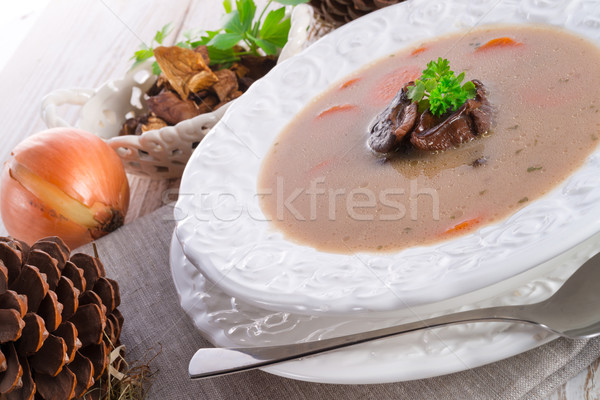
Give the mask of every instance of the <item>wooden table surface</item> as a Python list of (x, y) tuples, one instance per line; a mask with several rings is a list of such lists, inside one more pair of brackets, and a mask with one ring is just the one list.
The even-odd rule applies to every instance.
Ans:
[[(26, 137), (45, 128), (40, 115), (40, 106), (42, 97), (56, 89), (77, 87), (96, 88), (108, 80), (121, 77), (131, 66), (130, 58), (142, 42), (150, 42), (157, 30), (167, 23), (172, 23), (173, 31), (166, 43), (172, 43), (184, 32), (194, 29), (210, 29), (218, 26), (222, 10), (222, 2), (217, 0), (46, 0), (47, 5), (44, 9), (18, 16), (15, 24), (20, 26), (30, 22), (26, 19), (35, 17), (35, 21), (15, 51), (3, 54), (8, 58), (0, 74), (0, 120), (2, 124), (0, 131), (0, 162), (4, 162), (14, 146)], [(164, 204), (164, 195), (167, 191), (178, 187), (179, 180), (153, 180), (129, 175), (131, 190), (131, 204), (127, 218), (127, 222), (146, 214)], [(600, 399), (599, 360), (558, 389), (549, 399), (556, 400)], [(59, 110), (62, 116), (71, 123), (76, 124), (78, 108), (65, 106)], [(21, 39), (9, 34), (1, 37), (0, 42)], [(0, 13), (9, 5), (3, 3), (0, 7)], [(0, 234), (6, 233), (0, 221)], [(6, 45), (1, 50), (11, 47)]]

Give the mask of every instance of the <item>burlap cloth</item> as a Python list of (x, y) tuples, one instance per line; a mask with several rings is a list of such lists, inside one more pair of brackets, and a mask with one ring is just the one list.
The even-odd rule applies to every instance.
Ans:
[[(119, 282), (122, 300), (120, 309), (125, 318), (121, 339), (127, 348), (127, 360), (132, 361), (148, 358), (158, 353), (149, 365), (156, 371), (148, 398), (173, 400), (184, 399), (440, 399), (544, 399), (560, 385), (589, 365), (600, 356), (600, 339), (584, 340), (559, 339), (517, 356), (485, 366), (436, 378), (399, 383), (368, 385), (340, 385), (308, 383), (279, 377), (259, 371), (254, 371), (201, 381), (190, 381), (187, 372), (188, 361), (198, 348), (210, 345), (195, 328), (191, 320), (180, 307), (170, 273), (169, 258), (169, 246), (175, 223), (172, 217), (172, 208), (166, 206), (97, 241), (98, 251), (109, 276)], [(92, 247), (88, 245), (80, 249), (92, 255)]]

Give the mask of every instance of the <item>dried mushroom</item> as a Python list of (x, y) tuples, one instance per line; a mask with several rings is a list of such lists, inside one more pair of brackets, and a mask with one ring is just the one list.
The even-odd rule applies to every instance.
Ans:
[(218, 81), (217, 77), (207, 65), (203, 56), (200, 52), (175, 46), (167, 47), (161, 46), (154, 49), (154, 54), (158, 64), (172, 86), (182, 99), (187, 99), (190, 92), (195, 92), (209, 88)]
[(238, 83), (236, 74), (232, 71), (227, 69), (223, 69), (216, 72), (216, 76), (218, 77), (218, 81), (212, 86), (212, 89), (218, 97), (221, 102), (230, 99), (232, 94), (238, 90)]
[(146, 123), (139, 124), (137, 128), (135, 129), (140, 129), (142, 133), (151, 130), (157, 130), (169, 125), (164, 120), (160, 118), (155, 115), (150, 114), (145, 122)]
[(146, 93), (147, 113), (128, 118), (121, 127), (120, 135), (140, 135), (146, 131), (159, 129), (165, 126), (171, 126), (205, 113), (211, 112), (242, 95), (244, 91), (258, 79), (265, 75), (276, 63), (276, 57), (270, 56), (242, 55), (239, 60), (230, 65), (210, 65), (210, 59), (206, 46), (199, 46), (193, 49), (182, 48), (177, 46), (168, 47), (162, 46), (154, 49), (154, 54), (162, 72), (155, 83)]
[(184, 120), (195, 117), (200, 114), (198, 106), (191, 100), (181, 100), (176, 93), (170, 91), (166, 91), (148, 99), (147, 103), (150, 112), (170, 124), (174, 125)]

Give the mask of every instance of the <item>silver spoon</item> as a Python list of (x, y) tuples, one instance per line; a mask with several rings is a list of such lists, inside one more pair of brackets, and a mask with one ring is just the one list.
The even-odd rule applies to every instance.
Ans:
[(508, 321), (534, 324), (565, 337), (572, 338), (588, 338), (600, 335), (600, 252), (584, 263), (562, 286), (557, 292), (545, 301), (529, 305), (504, 306), (470, 310), (375, 330), (328, 339), (302, 343), (262, 347), (240, 348), (203, 348), (198, 350), (192, 358), (189, 365), (189, 374), (192, 379), (208, 378), (267, 366), (277, 363), (322, 353), (354, 345), (418, 330), (459, 323), (489, 321)]

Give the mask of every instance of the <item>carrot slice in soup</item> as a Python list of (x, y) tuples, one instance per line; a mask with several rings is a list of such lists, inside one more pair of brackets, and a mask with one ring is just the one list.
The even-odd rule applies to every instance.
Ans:
[(422, 72), (420, 68), (416, 66), (407, 67), (401, 68), (386, 75), (374, 86), (371, 97), (376, 105), (385, 105), (391, 101), (396, 94), (406, 83), (414, 80), (420, 77)]
[(427, 49), (427, 47), (423, 46), (416, 48), (411, 52), (411, 56), (415, 56), (426, 51)]
[(459, 233), (464, 231), (469, 230), (479, 224), (482, 220), (480, 217), (476, 217), (478, 218), (475, 218), (463, 221), (445, 231), (444, 234), (448, 234)]
[(335, 156), (334, 158), (328, 159), (325, 160), (320, 162), (312, 167), (307, 171), (307, 175), (311, 178), (317, 174), (322, 172), (328, 168), (335, 160)]
[(339, 105), (333, 106), (325, 110), (318, 114), (316, 118), (318, 119), (335, 114), (342, 112), (352, 111), (357, 109), (359, 108), (355, 105), (349, 104), (345, 104), (343, 105)]
[(361, 80), (361, 78), (355, 78), (347, 81), (342, 84), (339, 89), (345, 89), (349, 87), (354, 86), (357, 82)]
[(500, 48), (511, 48), (523, 46), (523, 43), (516, 41), (509, 37), (501, 37), (499, 38), (493, 39), (482, 45), (475, 50), (475, 52), (480, 52), (493, 49)]

